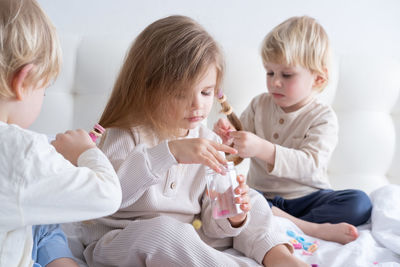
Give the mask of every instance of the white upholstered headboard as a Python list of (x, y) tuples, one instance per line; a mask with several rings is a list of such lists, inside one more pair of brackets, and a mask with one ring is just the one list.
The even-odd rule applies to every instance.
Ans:
[[(399, 99), (400, 83), (400, 63), (393, 58), (356, 54), (336, 55), (336, 70), (331, 84), (320, 97), (332, 105), (338, 116), (340, 128), (339, 144), (334, 153), (329, 169), (330, 181), (335, 188), (360, 188), (369, 192), (376, 188), (389, 182), (400, 183), (400, 103)], [(31, 129), (48, 134), (52, 134), (72, 128), (82, 128), (89, 130), (98, 119), (104, 107), (124, 57), (133, 37), (119, 38), (101, 35), (90, 35), (82, 36), (61, 34), (61, 38), (64, 60), (62, 71), (57, 81), (47, 90), (44, 105), (40, 116)], [(260, 58), (254, 57), (245, 62), (236, 60), (235, 55), (239, 50), (226, 55), (227, 71), (224, 84), (224, 89), (232, 105), (239, 114), (254, 96), (265, 90), (264, 72)], [(207, 121), (211, 126), (218, 115), (212, 114)], [(243, 172), (246, 167), (245, 163), (241, 168)]]

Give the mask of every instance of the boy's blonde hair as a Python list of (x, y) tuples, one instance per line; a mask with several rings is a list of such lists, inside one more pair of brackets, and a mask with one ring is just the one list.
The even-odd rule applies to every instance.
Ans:
[(321, 92), (325, 88), (329, 80), (331, 53), (328, 35), (320, 24), (313, 18), (306, 16), (294, 17), (288, 19), (277, 26), (270, 32), (266, 36), (262, 44), (262, 57), (264, 66), (269, 63), (285, 64), (289, 66), (299, 65), (307, 69), (312, 72), (322, 76), (326, 80), (319, 88)]
[(11, 86), (12, 79), (16, 73), (28, 64), (34, 64), (34, 68), (32, 69), (27, 77), (29, 83), (36, 86), (39, 81), (43, 80), (43, 85), (47, 85), (52, 79), (55, 79), (59, 72), (61, 63), (61, 53), (58, 39), (55, 28), (47, 16), (35, 0), (0, 0), (0, 98), (8, 98), (14, 96)]
[[(154, 22), (145, 28), (137, 37), (129, 50), (114, 86), (113, 91), (99, 122), (105, 128), (117, 127), (125, 129), (140, 125), (150, 126), (160, 137), (170, 137), (175, 135), (177, 129), (171, 129), (171, 125), (167, 125), (166, 115), (174, 103), (174, 99), (188, 95), (189, 91), (204, 74), (208, 67), (215, 64), (217, 71), (216, 89), (220, 87), (224, 69), (223, 58), (219, 47), (212, 37), (195, 21), (185, 16), (170, 16)], [(175, 107), (181, 110), (185, 107)]]

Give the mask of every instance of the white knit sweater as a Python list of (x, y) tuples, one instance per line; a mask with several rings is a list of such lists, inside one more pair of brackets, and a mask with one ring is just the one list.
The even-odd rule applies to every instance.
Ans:
[(16, 266), (21, 267), (32, 266), (32, 225), (70, 222), (90, 219), (107, 215), (118, 209), (121, 201), (121, 191), (118, 178), (110, 163), (103, 153), (97, 148), (90, 149), (81, 154), (78, 160), (78, 167), (74, 166), (55, 150), (53, 146), (49, 144), (46, 136), (22, 129), (17, 126), (0, 122), (0, 267), (11, 267)]

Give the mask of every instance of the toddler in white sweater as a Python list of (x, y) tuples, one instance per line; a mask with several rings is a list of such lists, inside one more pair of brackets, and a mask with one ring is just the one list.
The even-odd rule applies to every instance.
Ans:
[(59, 134), (51, 145), (45, 135), (26, 130), (35, 120), (41, 109), (46, 87), (58, 74), (61, 62), (60, 47), (54, 27), (35, 0), (0, 0), (0, 147), (0, 267), (10, 267), (45, 266), (49, 267), (78, 266), (73, 259), (64, 234), (59, 226), (51, 224), (90, 219), (110, 214), (118, 209), (121, 201), (121, 192), (119, 180), (112, 166), (106, 157), (95, 145), (84, 130), (68, 131), (64, 134)]

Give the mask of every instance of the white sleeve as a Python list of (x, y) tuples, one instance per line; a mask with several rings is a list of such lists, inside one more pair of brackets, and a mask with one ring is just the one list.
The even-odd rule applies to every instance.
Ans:
[(18, 195), (19, 208), (21, 217), (19, 224), (24, 225), (29, 225), (59, 223), (91, 219), (108, 215), (113, 213), (118, 210), (121, 202), (121, 187), (117, 176), (111, 164), (105, 155), (97, 148), (90, 149), (81, 154), (78, 160), (78, 167), (73, 165), (54, 149), (54, 147), (47, 143), (45, 139), (37, 138), (33, 140), (31, 148), (23, 165), (24, 169), (22, 170)]

